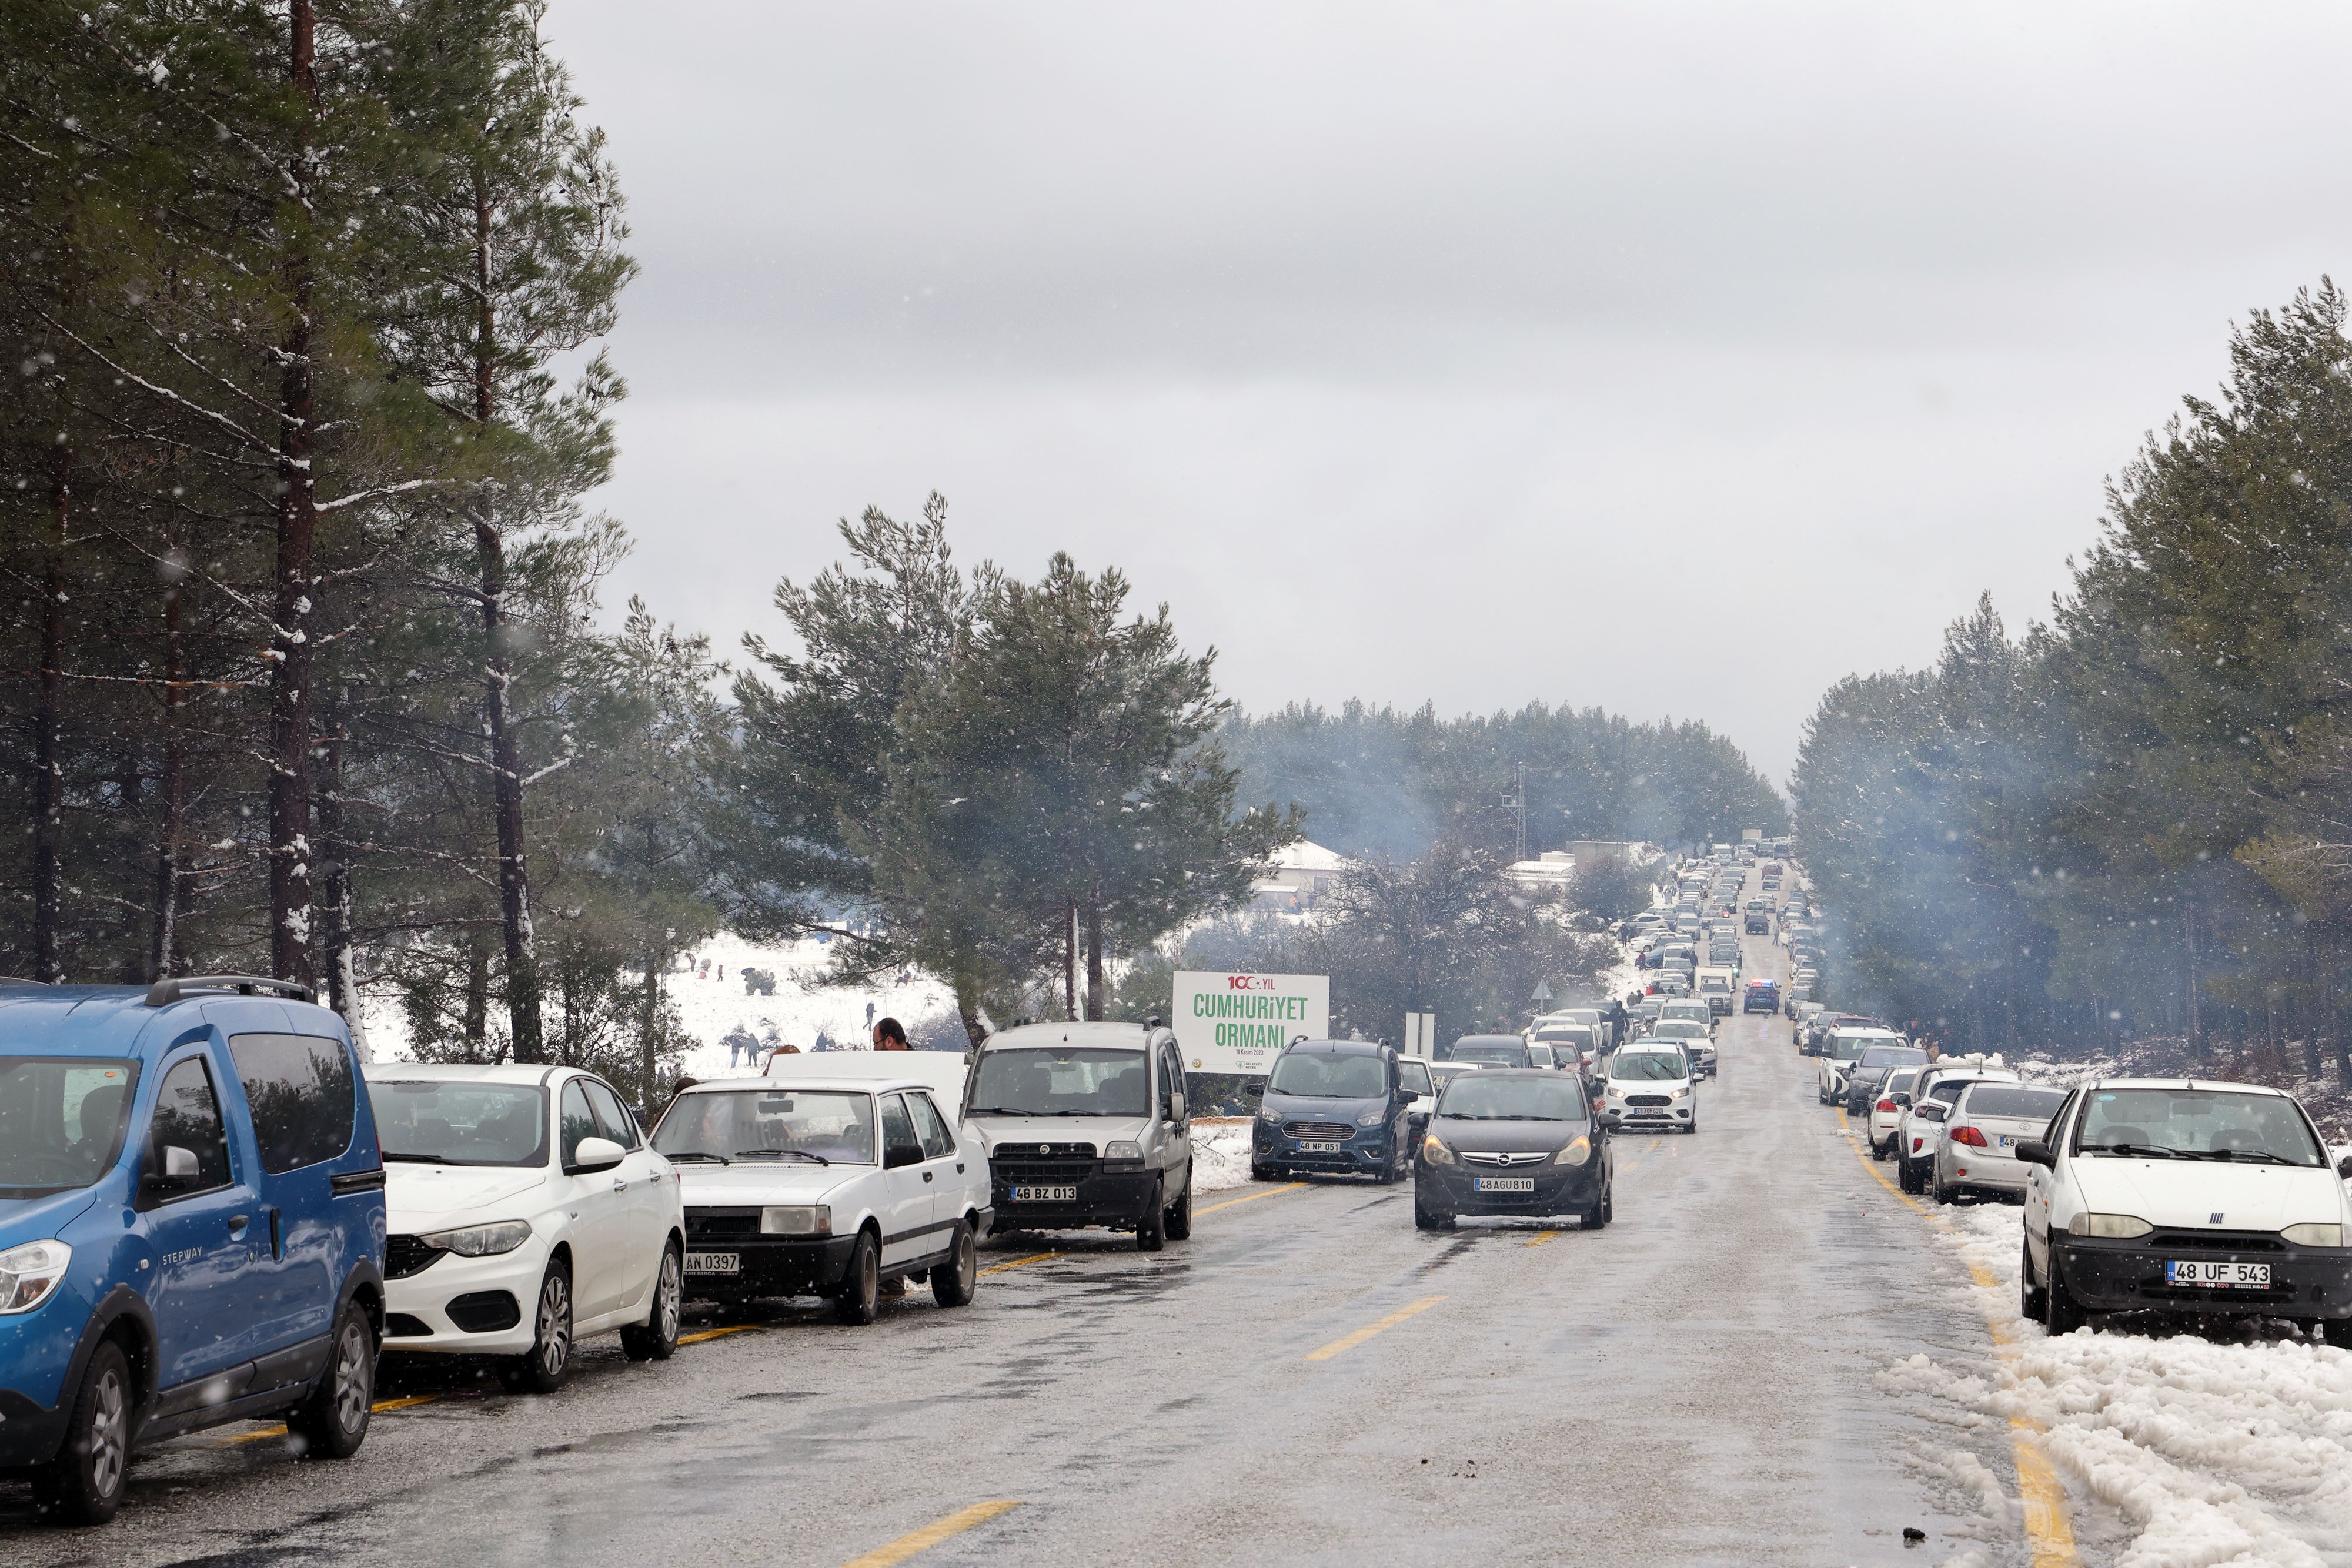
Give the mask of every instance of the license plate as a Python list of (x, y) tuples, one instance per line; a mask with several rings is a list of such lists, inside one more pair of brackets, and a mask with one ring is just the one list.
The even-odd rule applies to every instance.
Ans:
[(1998, 1134), (1997, 1139), (1997, 1147), (2003, 1149), (2009, 1149), (2013, 1148), (2019, 1140), (2016, 1135), (2005, 1134)]
[(1480, 1177), (1475, 1178), (1475, 1189), (1481, 1192), (1513, 1193), (1532, 1193), (1535, 1185), (1533, 1177)]
[(2268, 1289), (2271, 1283), (2271, 1268), (2269, 1264), (2201, 1260), (2166, 1260), (2165, 1267), (2167, 1283), (2171, 1285), (2217, 1289), (2242, 1288)]
[(1340, 1143), (1334, 1141), (1300, 1141), (1297, 1145), (1299, 1152), (1310, 1154), (1335, 1154), (1340, 1152), (1343, 1146)]
[(685, 1255), (685, 1272), (691, 1274), (718, 1274), (731, 1275), (740, 1273), (740, 1253), (697, 1252), (689, 1251)]
[(1011, 1190), (1012, 1198), (1017, 1202), (1076, 1202), (1078, 1196), (1076, 1186), (1015, 1186)]

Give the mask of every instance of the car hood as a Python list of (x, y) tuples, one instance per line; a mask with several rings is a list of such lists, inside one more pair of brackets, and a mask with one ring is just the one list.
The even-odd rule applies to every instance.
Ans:
[(0, 1250), (23, 1243), (55, 1239), (96, 1201), (98, 1194), (92, 1186), (33, 1198), (0, 1199)]
[(992, 1153), (999, 1143), (1028, 1144), (1087, 1142), (1095, 1145), (1098, 1153), (1113, 1141), (1140, 1141), (1150, 1124), (1150, 1118), (1140, 1114), (1126, 1116), (974, 1116), (970, 1120), (981, 1130), (987, 1151)]
[(688, 1207), (818, 1204), (857, 1176), (873, 1173), (873, 1166), (823, 1166), (803, 1162), (790, 1163), (764, 1161), (755, 1164), (742, 1161), (724, 1167), (693, 1161), (677, 1166), (683, 1201)]
[(1553, 1151), (1591, 1130), (1591, 1123), (1487, 1121), (1433, 1118), (1428, 1129), (1450, 1147), (1462, 1151), (1496, 1152)]
[(1262, 1098), (1264, 1107), (1284, 1120), (1347, 1122), (1352, 1124), (1360, 1113), (1372, 1110), (1385, 1111), (1388, 1103), (1384, 1097), (1349, 1098), (1286, 1095), (1269, 1092)]
[(2077, 1156), (2069, 1165), (2088, 1210), (2137, 1217), (2160, 1228), (2273, 1231), (2299, 1222), (2340, 1222), (2345, 1218), (2343, 1183), (2329, 1168), (2221, 1165), (2200, 1161)]
[(390, 1228), (397, 1233), (416, 1229), (410, 1217), (445, 1217), (457, 1212), (500, 1205), (545, 1184), (546, 1171), (514, 1167), (469, 1167), (394, 1161), (386, 1164), (385, 1199)]

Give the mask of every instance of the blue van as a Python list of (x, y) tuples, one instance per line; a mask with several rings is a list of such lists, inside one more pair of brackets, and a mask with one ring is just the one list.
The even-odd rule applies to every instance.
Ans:
[(102, 1523), (118, 1510), (136, 1448), (230, 1420), (281, 1416), (309, 1455), (344, 1458), (357, 1450), (368, 1428), (382, 1323), (386, 1215), (377, 1131), (344, 1023), (298, 985), (235, 976), (166, 979), (149, 988), (0, 982), (0, 1475), (32, 1479), (46, 1513), (63, 1523)]

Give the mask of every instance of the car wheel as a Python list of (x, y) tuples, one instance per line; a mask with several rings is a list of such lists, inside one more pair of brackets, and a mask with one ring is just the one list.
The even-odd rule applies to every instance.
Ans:
[(2043, 1320), (2047, 1332), (2053, 1337), (2070, 1333), (2086, 1325), (2088, 1314), (2065, 1285), (2057, 1251), (2053, 1248), (2050, 1274), (2044, 1285), (2045, 1306)]
[(1453, 1215), (1435, 1208), (1423, 1201), (1417, 1193), (1414, 1207), (1414, 1217), (1417, 1228), (1427, 1230), (1449, 1230), (1455, 1228), (1455, 1220)]
[(1165, 1209), (1165, 1233), (1169, 1239), (1186, 1240), (1191, 1236), (1193, 1196), (1192, 1181), (1192, 1166), (1188, 1164), (1183, 1192), (1176, 1204)]
[(2046, 1313), (2046, 1291), (2036, 1283), (2029, 1240), (2021, 1242), (2020, 1309), (2021, 1317), (2039, 1322)]
[(929, 1274), (929, 1281), (936, 1301), (942, 1309), (970, 1304), (976, 1291), (977, 1268), (975, 1236), (971, 1223), (958, 1222), (955, 1242), (949, 1260), (934, 1266)]
[(856, 1326), (870, 1324), (877, 1318), (880, 1288), (878, 1242), (873, 1230), (861, 1230), (854, 1246), (842, 1284), (835, 1296), (835, 1315), (841, 1323)]
[(573, 1305), (570, 1268), (561, 1259), (551, 1260), (541, 1288), (534, 1312), (534, 1342), (530, 1352), (511, 1359), (501, 1370), (501, 1381), (512, 1391), (546, 1395), (558, 1391), (568, 1379), (573, 1358)]
[(1165, 1240), (1165, 1214), (1161, 1197), (1163, 1188), (1160, 1183), (1155, 1182), (1136, 1225), (1136, 1244), (1139, 1251), (1156, 1252), (1162, 1249)]
[(1912, 1161), (1908, 1156), (1898, 1153), (1898, 1187), (1903, 1193), (1916, 1196), (1920, 1190), (1920, 1184)]
[(1597, 1230), (1605, 1228), (1612, 1217), (1609, 1190), (1605, 1185), (1591, 1205), (1580, 1214), (1581, 1229)]
[(668, 1360), (676, 1352), (682, 1312), (682, 1254), (676, 1243), (666, 1243), (646, 1323), (640, 1325), (625, 1325), (619, 1333), (625, 1354), (632, 1361)]
[(1280, 1173), (1272, 1166), (1253, 1162), (1250, 1168), (1251, 1180), (1261, 1182), (1272, 1182), (1279, 1179)]
[(2321, 1326), (2322, 1335), (2326, 1344), (2340, 1349), (2352, 1350), (2352, 1319), (2330, 1319), (2324, 1322)]
[(314, 1458), (341, 1459), (352, 1457), (362, 1446), (368, 1429), (372, 1409), (377, 1344), (373, 1326), (362, 1308), (355, 1301), (344, 1304), (331, 1337), (329, 1364), (313, 1391), (287, 1420), (289, 1431), (303, 1440), (306, 1454)]
[(76, 1526), (101, 1525), (115, 1516), (126, 1490), (132, 1396), (127, 1361), (120, 1346), (109, 1340), (97, 1345), (71, 1405), (66, 1444), (58, 1458), (37, 1474), (37, 1491), (39, 1502), (61, 1523)]

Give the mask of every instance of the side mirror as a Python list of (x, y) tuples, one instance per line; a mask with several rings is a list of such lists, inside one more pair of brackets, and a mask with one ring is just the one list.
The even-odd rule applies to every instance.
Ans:
[(1913, 1097), (1907, 1092), (1898, 1092), (1890, 1097), (1899, 1108), (1907, 1108), (1913, 1104)]
[(569, 1170), (573, 1174), (592, 1174), (613, 1168), (625, 1159), (627, 1152), (617, 1143), (600, 1137), (583, 1138), (576, 1147)]
[(885, 1169), (894, 1169), (922, 1163), (925, 1155), (919, 1145), (909, 1144), (890, 1145), (886, 1151)]
[(1181, 1091), (1171, 1092), (1170, 1099), (1170, 1119), (1180, 1123), (1184, 1120), (1187, 1113), (1187, 1098)]
[(2344, 1159), (2340, 1160), (2336, 1166), (2336, 1172), (2339, 1176), (2347, 1179), (2352, 1179), (2352, 1155), (2347, 1155)]
[[(2027, 1139), (2019, 1141), (2014, 1149), (2015, 1157), (2028, 1163), (2054, 1169), (2054, 1155), (2046, 1143), (2038, 1139)], [(2346, 1165), (2352, 1166), (2352, 1157), (2347, 1157)]]
[(1941, 1124), (1949, 1113), (1942, 1102), (1930, 1101), (1915, 1106), (1915, 1114), (1928, 1122)]
[(1263, 1081), (1253, 1080), (1243, 1083), (1240, 1092), (1244, 1098), (1255, 1099), (1262, 1099), (1266, 1088)]
[(198, 1178), (200, 1168), (196, 1154), (186, 1148), (174, 1145), (164, 1147), (161, 1152), (161, 1170), (148, 1172), (142, 1184), (152, 1191), (175, 1192), (188, 1187)]

